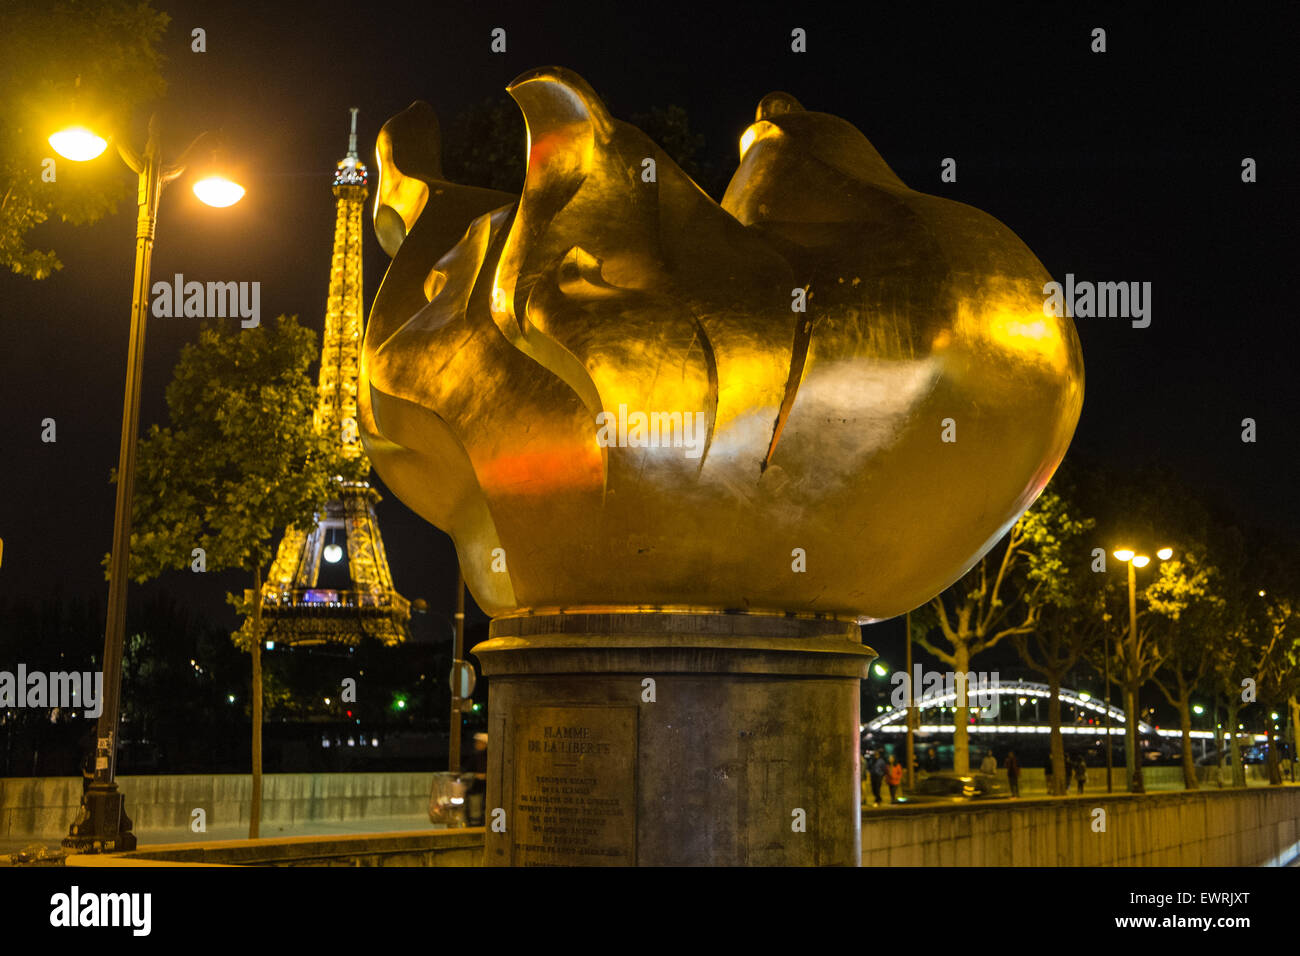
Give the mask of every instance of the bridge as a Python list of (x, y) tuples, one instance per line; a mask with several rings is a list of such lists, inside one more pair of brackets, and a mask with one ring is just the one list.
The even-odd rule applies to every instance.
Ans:
[[(997, 721), (1006, 710), (1001, 703), (1001, 698), (1010, 698), (1021, 704), (1050, 698), (1050, 687), (1044, 683), (1025, 680), (1015, 680), (991, 686), (983, 684), (977, 690), (973, 685), (967, 691), (969, 701), (995, 693), (1000, 698), (996, 717), (985, 716), (978, 707), (970, 707), (977, 720), (966, 727), (969, 734), (1050, 734), (1051, 728), (1048, 722), (1025, 722), (1019, 718), (1011, 724)], [(1102, 719), (1084, 724), (1063, 721), (1060, 729), (1063, 735), (1102, 735), (1123, 736), (1128, 718), (1120, 707), (1095, 698), (1087, 692), (1061, 687), (1058, 692), (1061, 704), (1098, 715)], [(951, 734), (955, 732), (955, 723), (924, 723), (925, 712), (939, 710), (941, 722), (943, 711), (954, 711), (958, 692), (954, 689), (918, 696), (918, 705), (922, 721), (916, 732), (923, 734)], [(905, 733), (907, 708), (886, 707), (877, 716), (859, 725), (862, 734)], [(1182, 730), (1158, 728), (1139, 720), (1137, 727), (1140, 735), (1180, 739)], [(1215, 735), (1213, 730), (1191, 730), (1191, 738), (1213, 742)], [(1266, 734), (1241, 734), (1253, 742), (1267, 741)], [(1105, 722), (1108, 716), (1110, 723), (1109, 730)]]

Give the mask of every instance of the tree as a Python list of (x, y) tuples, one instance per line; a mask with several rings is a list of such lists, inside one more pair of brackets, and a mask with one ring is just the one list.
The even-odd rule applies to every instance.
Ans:
[(1216, 748), (1218, 752), (1218, 769), (1221, 776), (1223, 731), (1225, 725), (1228, 733), (1233, 786), (1245, 788), (1246, 782), (1238, 732), (1239, 715), (1245, 705), (1254, 701), (1253, 692), (1243, 686), (1246, 679), (1258, 673), (1258, 651), (1247, 637), (1250, 629), (1245, 623), (1245, 614), (1238, 614), (1225, 633), (1228, 639), (1211, 666), (1217, 692), (1223, 696), (1226, 713), (1225, 724), (1216, 726)]
[(127, 180), (112, 161), (81, 164), (57, 160), (46, 138), (77, 113), (80, 121), (119, 129), (134, 105), (164, 92), (157, 45), (170, 19), (139, 0), (97, 0), (89, 2), (23, 0), (6, 6), (0, 38), (0, 89), (5, 100), (0, 111), (0, 264), (16, 273), (39, 281), (63, 266), (54, 252), (28, 249), (28, 233), (53, 216), (74, 224), (90, 224), (115, 210), (118, 202), (131, 195)]
[(1273, 597), (1268, 603), (1266, 614), (1267, 649), (1261, 660), (1259, 683), (1259, 699), (1270, 714), (1267, 719), (1268, 750), (1267, 763), (1270, 784), (1279, 785), (1283, 782), (1281, 768), (1278, 759), (1278, 744), (1275, 723), (1271, 715), (1273, 709), (1286, 709), (1293, 719), (1300, 690), (1300, 618), (1295, 601), (1288, 596)]
[(1145, 591), (1146, 602), (1153, 613), (1153, 632), (1161, 666), (1152, 676), (1152, 681), (1171, 705), (1178, 710), (1182, 737), (1182, 759), (1185, 789), (1199, 789), (1191, 737), (1191, 695), (1205, 680), (1210, 670), (1216, 643), (1211, 635), (1221, 633), (1225, 601), (1217, 591), (1220, 574), (1198, 550), (1189, 550), (1161, 564), (1157, 578)]
[[(1050, 571), (1054, 547), (1059, 545), (1054, 515), (1063, 513), (1057, 498), (1044, 493), (1039, 502), (1019, 519), (1003, 541), (983, 557), (959, 581), (913, 614), (918, 644), (953, 669), (956, 675), (968, 675), (971, 658), (996, 646), (1006, 638), (1034, 632), (1044, 592), (1052, 587)], [(969, 772), (968, 701), (960, 693), (955, 703), (954, 768), (957, 773)], [(937, 646), (930, 638), (936, 631), (944, 646)], [(1042, 563), (1036, 566), (1030, 558), (1039, 555)], [(957, 678), (959, 684), (967, 683), (964, 677)]]
[[(1110, 561), (1105, 597), (1107, 618), (1114, 623), (1111, 682), (1121, 689), (1125, 714), (1126, 756), (1131, 760), (1129, 790), (1144, 793), (1144, 760), (1138, 734), (1142, 713), (1140, 704), (1142, 689), (1166, 663), (1179, 667), (1185, 682), (1195, 676), (1200, 652), (1192, 634), (1181, 640), (1178, 629), (1196, 631), (1204, 641), (1214, 629), (1204, 620), (1182, 629), (1176, 618), (1195, 601), (1209, 600), (1209, 553), (1223, 559), (1237, 547), (1227, 535), (1217, 530), (1226, 523), (1211, 518), (1195, 489), (1188, 487), (1180, 474), (1158, 468), (1144, 468), (1131, 471), (1098, 473), (1090, 498), (1099, 508), (1099, 540), (1105, 542), (1111, 559), (1115, 548), (1132, 548), (1150, 562), (1140, 567), (1135, 562)], [(1194, 762), (1185, 736), (1184, 757), (1194, 781)], [(1162, 693), (1175, 687), (1179, 680), (1168, 670)], [(1175, 557), (1159, 561), (1159, 549), (1171, 547)], [(1106, 663), (1093, 653), (1090, 662), (1099, 672)], [(1181, 656), (1176, 664), (1167, 659), (1175, 651)], [(1131, 627), (1130, 600), (1136, 621), (1136, 628)], [(1131, 573), (1134, 583), (1131, 596), (1127, 579)], [(1194, 683), (1184, 688), (1189, 695)]]
[(717, 200), (726, 186), (729, 174), (719, 182), (717, 170), (711, 162), (696, 157), (705, 149), (705, 136), (691, 132), (688, 112), (677, 104), (664, 107), (652, 107), (648, 112), (633, 114), (628, 121), (640, 129), (653, 141), (689, 176), (707, 193)]
[(456, 183), (518, 194), (522, 192), (527, 156), (527, 134), (523, 116), (512, 100), (499, 96), (486, 99), (457, 114), (447, 127), (442, 159), (445, 174), (448, 180)]
[[(481, 101), (455, 116), (447, 126), (442, 158), (445, 175), (449, 181), (516, 194), (522, 192), (527, 160), (527, 132), (523, 117), (514, 102), (499, 96)], [(696, 158), (704, 147), (704, 136), (691, 132), (688, 113), (680, 106), (669, 105), (633, 115), (627, 121), (639, 128), (708, 193), (720, 195), (726, 184), (726, 179), (719, 180), (712, 164)]]
[(237, 326), (203, 326), (197, 343), (185, 346), (166, 392), (171, 427), (152, 426), (138, 447), (131, 544), (131, 575), (139, 583), (169, 570), (194, 569), (202, 559), (206, 571), (239, 569), (252, 577), (253, 591), (227, 597), (246, 617), (233, 639), (252, 661), (253, 789), (249, 838), (257, 837), (260, 824), (263, 690), (261, 668), (261, 592), (263, 572), (274, 556), (272, 534), (284, 527), (311, 528), (315, 509), (330, 497), (335, 476), (358, 480), (365, 465), (343, 457), (336, 444), (317, 433), (311, 421), (316, 389), (306, 373), (318, 351), (314, 332), (281, 315), (274, 324), (243, 331)]
[(1083, 655), (1098, 643), (1105, 630), (1103, 591), (1104, 583), (1093, 570), (1086, 534), (1094, 527), (1094, 519), (1080, 516), (1078, 503), (1069, 495), (1063, 480), (1044, 493), (1022, 520), (1027, 526), (1028, 538), (1038, 544), (1027, 556), (1029, 582), (1038, 588), (1039, 610), (1032, 631), (1012, 634), (1017, 651), (1026, 666), (1042, 675), (1049, 686), (1049, 713), (1052, 771), (1048, 781), (1048, 793), (1061, 795), (1069, 788), (1061, 724), (1060, 688), (1066, 675)]

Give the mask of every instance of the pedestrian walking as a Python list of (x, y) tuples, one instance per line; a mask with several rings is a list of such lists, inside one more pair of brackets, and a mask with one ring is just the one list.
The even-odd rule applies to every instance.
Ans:
[(883, 782), (888, 773), (888, 767), (879, 750), (871, 754), (870, 780), (875, 806), (879, 806), (882, 801), (881, 790)]
[(986, 753), (980, 765), (980, 771), (985, 774), (994, 775), (997, 771), (997, 762), (991, 748)]
[(1073, 771), (1077, 785), (1077, 792), (1081, 795), (1084, 791), (1084, 786), (1087, 779), (1087, 771), (1085, 759), (1082, 755), (1076, 755)]
[(1013, 797), (1019, 797), (1019, 784), (1020, 766), (1016, 758), (1014, 751), (1009, 751), (1005, 761), (1004, 766), (1007, 772), (1008, 780), (1011, 791)]
[(903, 776), (903, 768), (901, 764), (897, 762), (892, 752), (888, 759), (886, 779), (889, 787), (891, 799), (890, 803), (897, 803), (897, 792)]

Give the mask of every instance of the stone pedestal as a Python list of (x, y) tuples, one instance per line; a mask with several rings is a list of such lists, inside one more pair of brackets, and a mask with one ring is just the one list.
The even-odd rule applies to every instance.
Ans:
[(617, 612), (503, 618), (492, 622), (489, 640), (472, 649), (490, 683), (486, 865), (857, 865), (860, 859), (859, 683), (876, 654), (862, 644), (859, 626), (845, 621), (718, 613)]

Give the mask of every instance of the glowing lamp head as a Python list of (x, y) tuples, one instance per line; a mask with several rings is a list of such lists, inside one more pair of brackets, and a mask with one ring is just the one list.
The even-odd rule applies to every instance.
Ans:
[(1120, 549), (1113, 552), (1115, 558), (1123, 562), (1131, 561), (1135, 557), (1135, 552), (1129, 549)]
[(1142, 568), (1148, 565), (1151, 559), (1145, 555), (1138, 555), (1133, 557), (1133, 565), (1138, 568)]
[(1166, 547), (1157, 551), (1157, 557), (1162, 560), (1169, 560), (1173, 554), (1172, 548)]
[(883, 677), (887, 675), (888, 671), (880, 664), (878, 663), (874, 665), (873, 670), (876, 676)]
[(84, 127), (72, 126), (59, 131), (49, 136), (48, 141), (51, 147), (61, 156), (67, 159), (80, 162), (93, 160), (103, 153), (108, 144), (106, 140)]
[(220, 208), (231, 206), (240, 200), (245, 195), (245, 189), (238, 184), (218, 176), (210, 176), (195, 182), (192, 188), (195, 194), (201, 201), (210, 206)]
[(1199, 705), (1194, 705), (1192, 709), (1195, 714), (1200, 715), (1204, 713), (1204, 706), (1197, 704)]
[(338, 563), (343, 558), (343, 550), (338, 544), (329, 544), (324, 547), (322, 553), (325, 560), (332, 564)]

